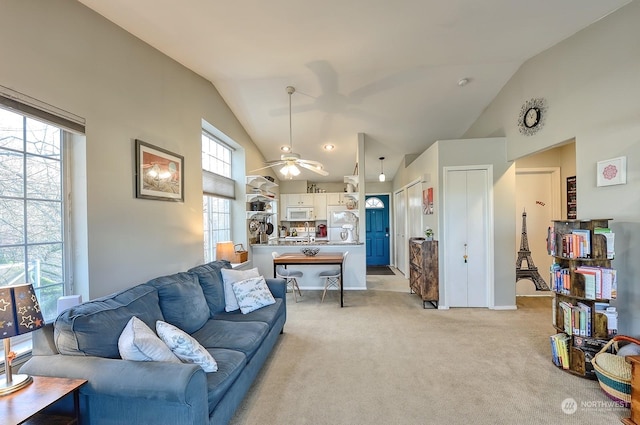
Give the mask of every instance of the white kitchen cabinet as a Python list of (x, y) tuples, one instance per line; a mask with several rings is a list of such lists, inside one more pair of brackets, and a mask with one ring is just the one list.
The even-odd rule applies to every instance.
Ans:
[(313, 194), (307, 193), (299, 193), (297, 194), (287, 194), (287, 205), (293, 207), (302, 207), (300, 206), (309, 207), (314, 207), (314, 201)]
[(313, 195), (313, 204), (314, 210), (315, 220), (327, 220), (327, 198), (326, 193), (317, 193)]

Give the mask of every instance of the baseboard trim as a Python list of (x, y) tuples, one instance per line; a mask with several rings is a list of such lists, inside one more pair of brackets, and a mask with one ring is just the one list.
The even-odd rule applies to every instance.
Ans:
[(494, 306), (489, 309), (496, 310), (517, 310), (517, 306), (515, 305), (507, 305), (503, 306)]

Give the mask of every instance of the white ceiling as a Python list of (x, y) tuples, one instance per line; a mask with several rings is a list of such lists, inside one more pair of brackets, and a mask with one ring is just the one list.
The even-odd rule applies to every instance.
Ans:
[[(84, 4), (213, 83), (267, 160), (279, 159), (281, 145), (289, 145), (288, 85), (294, 86), (297, 91), (292, 97), (293, 150), (305, 158), (321, 161), (331, 176), (324, 178), (306, 170), (297, 178), (313, 181), (341, 181), (343, 175), (352, 174), (356, 163), (357, 133), (365, 133), (365, 165), (367, 181), (376, 180), (380, 170), (379, 156), (385, 156), (384, 172), (391, 179), (405, 154), (422, 153), (435, 140), (460, 138), (524, 62), (622, 6), (631, 0), (323, 0), (250, 0), (230, 1), (198, 0), (79, 0)], [(337, 146), (331, 154), (321, 151), (326, 142)], [(470, 82), (462, 88), (457, 83), (463, 77)]]

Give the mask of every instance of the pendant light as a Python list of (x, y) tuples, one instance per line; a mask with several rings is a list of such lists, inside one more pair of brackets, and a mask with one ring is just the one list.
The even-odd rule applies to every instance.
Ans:
[(379, 157), (379, 159), (381, 162), (381, 171), (379, 177), (379, 181), (381, 182), (385, 182), (386, 178), (386, 177), (383, 171), (383, 159), (384, 161), (385, 157)]

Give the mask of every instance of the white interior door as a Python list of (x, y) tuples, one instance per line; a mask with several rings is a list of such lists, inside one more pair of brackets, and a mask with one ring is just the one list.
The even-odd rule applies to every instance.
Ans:
[(445, 230), (444, 245), (444, 258), (446, 294), (446, 303), (451, 307), (488, 307), (489, 227), (489, 200), (488, 171), (484, 169), (454, 169), (446, 171), (444, 187)]
[(408, 206), (408, 215), (407, 213), (408, 221), (407, 226), (408, 230), (407, 235), (407, 244), (410, 237), (424, 237), (424, 231), (422, 221), (423, 212), (422, 211), (422, 185), (418, 182), (407, 188)]
[(406, 251), (408, 242), (406, 238), (406, 193), (404, 189), (394, 194), (395, 214), (395, 260), (396, 268), (406, 276)]
[[(553, 258), (546, 253), (546, 238), (547, 230), (552, 220), (561, 218), (560, 191), (560, 169), (555, 167), (547, 168), (524, 168), (516, 169), (516, 223), (515, 260), (520, 249), (522, 236), (522, 213), (526, 210), (527, 240), (533, 261), (541, 277), (549, 284), (549, 271)], [(516, 295), (540, 295), (541, 291), (536, 291), (535, 285), (529, 279), (522, 279), (516, 282)], [(524, 267), (526, 262), (522, 262)]]

